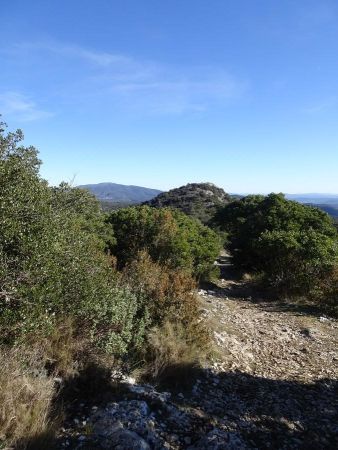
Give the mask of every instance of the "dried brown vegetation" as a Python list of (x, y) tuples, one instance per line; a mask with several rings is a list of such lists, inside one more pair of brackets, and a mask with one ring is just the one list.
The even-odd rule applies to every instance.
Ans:
[(30, 352), (26, 349), (18, 348), (0, 352), (0, 362), (1, 366), (0, 377), (0, 441), (7, 446), (15, 446), (15, 448), (28, 448), (31, 441), (41, 442), (41, 448), (47, 448), (47, 443), (52, 438), (56, 421), (50, 417), (52, 400), (54, 395), (54, 383), (52, 378), (47, 376), (41, 364), (41, 359), (35, 350)]
[(207, 347), (202, 348), (199, 342), (193, 341), (182, 324), (174, 324), (167, 321), (160, 327), (156, 327), (149, 333), (148, 340), (148, 344), (144, 353), (144, 359), (142, 367), (137, 373), (141, 378), (148, 379), (162, 384), (178, 386), (184, 386), (192, 380), (195, 371), (203, 366), (208, 356)]
[(143, 251), (138, 254), (135, 260), (126, 267), (123, 274), (123, 279), (138, 295), (146, 298), (146, 304), (153, 323), (158, 324), (162, 323), (165, 319), (172, 320), (178, 320), (184, 322), (190, 322), (198, 317), (198, 302), (196, 294), (196, 282), (187, 271), (171, 269), (161, 264), (154, 262), (147, 253)]

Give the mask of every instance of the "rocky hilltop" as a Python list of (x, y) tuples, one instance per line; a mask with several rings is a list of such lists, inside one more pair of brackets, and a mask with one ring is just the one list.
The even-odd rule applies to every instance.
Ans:
[(196, 218), (204, 223), (208, 223), (218, 207), (223, 206), (231, 200), (231, 196), (222, 189), (211, 183), (192, 183), (162, 193), (145, 203), (153, 207), (169, 207), (176, 208), (187, 214)]

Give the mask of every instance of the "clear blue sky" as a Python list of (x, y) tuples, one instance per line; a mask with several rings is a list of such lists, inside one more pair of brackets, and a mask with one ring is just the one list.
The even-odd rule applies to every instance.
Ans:
[(166, 189), (190, 182), (211, 181), (231, 192), (338, 192), (338, 0), (43, 0), (0, 0), (0, 110), (10, 128), (23, 128), (27, 144), (37, 145), (43, 162), (42, 175), (53, 184), (74, 179), (76, 184), (108, 181)]

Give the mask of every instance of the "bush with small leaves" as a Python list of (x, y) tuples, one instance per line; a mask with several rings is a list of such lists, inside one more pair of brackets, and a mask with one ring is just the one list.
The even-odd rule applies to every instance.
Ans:
[(114, 240), (111, 230), (106, 224), (97, 201), (85, 191), (63, 184), (57, 188), (51, 188), (39, 175), (39, 163), (36, 148), (19, 145), (24, 136), (19, 132), (5, 134), (5, 128), (2, 124), (0, 132), (0, 308), (1, 342), (9, 344), (19, 340), (23, 341), (30, 333), (43, 334), (52, 333), (55, 326), (65, 317), (73, 318), (78, 330), (87, 335), (98, 345), (113, 353), (121, 354), (142, 337), (144, 325), (143, 320), (139, 321), (137, 299), (129, 290), (117, 285), (117, 277), (112, 268), (111, 260), (103, 251), (107, 241), (111, 244)]
[(122, 209), (111, 213), (106, 221), (112, 226), (116, 242), (110, 248), (111, 252), (117, 257), (118, 266), (120, 269), (133, 260), (139, 251), (146, 250), (153, 260), (172, 268), (181, 268), (189, 271), (197, 278), (208, 278), (214, 269), (213, 263), (219, 254), (221, 243), (219, 236), (208, 227), (178, 211), (165, 208), (158, 209), (147, 206), (141, 206)]
[(317, 286), (321, 279), (329, 273), (337, 263), (338, 251), (338, 236), (332, 220), (327, 214), (318, 209), (287, 200), (282, 194), (271, 194), (267, 196), (249, 196), (229, 204), (216, 215), (215, 222), (229, 233), (229, 247), (233, 255), (234, 263), (240, 268), (246, 271), (263, 274), (265, 280), (280, 291), (289, 294), (307, 295)]

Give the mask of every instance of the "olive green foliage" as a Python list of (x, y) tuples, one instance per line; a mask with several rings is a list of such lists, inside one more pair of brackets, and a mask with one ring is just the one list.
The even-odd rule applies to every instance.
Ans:
[(114, 237), (110, 228), (106, 225), (104, 216), (102, 213), (99, 201), (87, 190), (73, 187), (66, 183), (62, 183), (57, 187), (52, 188), (53, 198), (53, 205), (56, 210), (65, 212), (70, 211), (72, 212), (72, 217), (77, 217), (77, 220), (82, 229), (91, 234), (97, 236), (105, 247), (109, 243), (114, 243)]
[(267, 196), (249, 196), (228, 205), (217, 214), (216, 221), (221, 227), (229, 233), (229, 247), (233, 254), (235, 264), (244, 270), (263, 274), (265, 279), (272, 285), (288, 293), (308, 293), (318, 284), (319, 280), (332, 270), (337, 261), (338, 247), (336, 230), (330, 217), (319, 209), (303, 205), (296, 202), (286, 200), (282, 194), (271, 194)]
[(330, 314), (334, 315), (338, 318), (338, 265), (336, 265), (333, 270), (328, 273), (327, 276), (322, 279), (320, 284), (316, 292), (315, 291), (314, 299), (320, 302)]
[(145, 324), (143, 319), (135, 321), (138, 310), (137, 297), (126, 288), (118, 285), (108, 257), (102, 252), (107, 242), (114, 242), (110, 228), (106, 226), (103, 215), (96, 200), (86, 192), (63, 184), (58, 188), (51, 188), (39, 176), (40, 162), (35, 148), (20, 146), (23, 136), (20, 131), (6, 134), (2, 124), (0, 135), (0, 321), (2, 342), (13, 342), (31, 333), (46, 334), (64, 317), (73, 317), (79, 333), (86, 333), (93, 342), (111, 352), (122, 353), (131, 345), (136, 345), (136, 340), (141, 338)]
[[(41, 448), (47, 448), (57, 426), (57, 418), (54, 414), (53, 400), (57, 394), (54, 376), (61, 376), (64, 380), (79, 376), (94, 364), (100, 374), (107, 360), (109, 369), (117, 357), (134, 357), (133, 361), (145, 360), (144, 354), (151, 348), (153, 357), (147, 360), (150, 365), (155, 361), (161, 362), (161, 369), (174, 361), (197, 364), (195, 352), (208, 342), (209, 335), (200, 320), (195, 280), (191, 276), (191, 272), (200, 277), (209, 273), (220, 246), (218, 236), (207, 227), (177, 211), (159, 210), (150, 207), (128, 208), (113, 213), (107, 218), (96, 199), (87, 192), (64, 183), (57, 187), (50, 187), (39, 175), (40, 163), (36, 148), (21, 145), (23, 137), (21, 131), (6, 134), (5, 125), (1, 124), (0, 129), (0, 363), (3, 369), (0, 375), (0, 447), (26, 448), (27, 439), (33, 439), (36, 448), (36, 439), (42, 439)], [(178, 329), (181, 346), (179, 352), (173, 351), (177, 345), (166, 346), (165, 332), (172, 330), (169, 340)], [(115, 250), (120, 267), (124, 266), (123, 274), (115, 269)], [(138, 252), (147, 249), (150, 255)], [(171, 329), (170, 321), (176, 324)]]
[(146, 250), (154, 261), (164, 264), (172, 268), (181, 268), (191, 271), (196, 278), (207, 278), (213, 270), (213, 264), (219, 253), (221, 244), (219, 236), (208, 227), (178, 211), (165, 208), (156, 209), (148, 206), (141, 206), (122, 209), (110, 214), (107, 221), (112, 225), (116, 242), (110, 249), (117, 258), (119, 269), (135, 258), (139, 251)]

